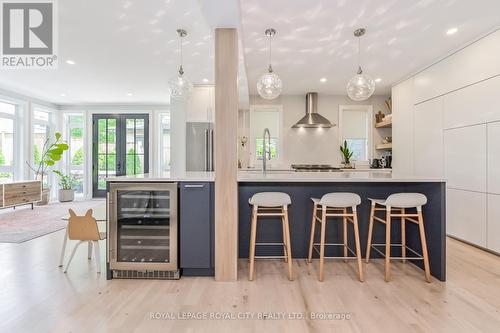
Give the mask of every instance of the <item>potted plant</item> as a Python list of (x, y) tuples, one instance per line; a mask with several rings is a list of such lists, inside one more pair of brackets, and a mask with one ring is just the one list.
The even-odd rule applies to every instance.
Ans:
[(342, 146), (340, 146), (340, 150), (343, 156), (344, 160), (344, 168), (352, 168), (351, 161), (352, 155), (353, 157), (353, 152), (348, 148), (346, 140), (344, 140), (344, 145)]
[(64, 151), (68, 150), (68, 145), (61, 140), (62, 136), (60, 132), (56, 132), (53, 139), (48, 137), (43, 146), (41, 154), (36, 166), (32, 166), (27, 160), (26, 163), (30, 169), (35, 173), (35, 179), (40, 180), (42, 184), (42, 194), (41, 201), (36, 204), (43, 205), (48, 204), (50, 191), (50, 187), (44, 183), (44, 177), (49, 169), (47, 168), (54, 166), (57, 161), (61, 160)]
[(76, 182), (76, 180), (74, 176), (65, 174), (61, 171), (59, 170), (53, 170), (53, 172), (59, 176), (59, 183), (58, 200), (61, 202), (69, 202), (74, 200), (74, 186)]

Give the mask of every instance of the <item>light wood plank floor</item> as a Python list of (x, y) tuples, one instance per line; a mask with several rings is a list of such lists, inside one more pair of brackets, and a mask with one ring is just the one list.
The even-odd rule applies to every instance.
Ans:
[[(366, 265), (366, 283), (359, 283), (356, 277), (355, 263), (327, 262), (324, 283), (317, 282), (317, 262), (309, 265), (303, 260), (294, 260), (295, 282), (287, 281), (285, 264), (281, 262), (260, 261), (256, 263), (256, 281), (247, 281), (246, 261), (240, 261), (239, 281), (232, 283), (215, 282), (210, 278), (183, 278), (179, 281), (105, 280), (105, 274), (97, 275), (93, 263), (87, 261), (85, 248), (80, 249), (68, 274), (63, 274), (57, 263), (63, 232), (58, 232), (21, 244), (0, 244), (0, 332), (288, 332), (498, 332), (500, 327), (500, 258), (451, 239), (448, 240), (448, 283), (442, 283), (434, 279), (431, 284), (426, 283), (422, 272), (409, 264), (394, 264), (393, 279), (389, 284), (383, 281), (383, 262), (377, 261)], [(212, 312), (236, 316), (248, 313), (258, 316), (263, 313), (307, 314), (311, 312), (348, 314), (348, 318), (343, 320), (292, 319), (214, 320), (190, 320), (150, 319), (151, 315), (184, 315), (197, 312), (208, 315)]]

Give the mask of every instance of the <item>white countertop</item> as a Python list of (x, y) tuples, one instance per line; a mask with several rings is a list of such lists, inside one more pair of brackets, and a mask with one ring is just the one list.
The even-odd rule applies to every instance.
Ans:
[[(443, 178), (422, 177), (394, 174), (383, 170), (379, 171), (372, 170), (368, 171), (351, 171), (329, 172), (307, 172), (285, 171), (272, 171), (265, 174), (255, 171), (251, 172), (245, 171), (238, 172), (238, 182), (445, 182)], [(116, 182), (139, 181), (144, 182), (179, 181), (208, 182), (214, 181), (214, 172), (192, 172), (176, 173), (165, 172), (158, 174), (146, 174), (110, 177), (105, 181)]]
[(159, 174), (154, 173), (122, 176), (112, 177), (107, 178), (106, 181), (113, 182), (123, 182), (132, 181), (151, 182), (185, 181), (202, 182), (209, 182), (214, 181), (214, 172), (185, 172), (179, 173), (167, 172), (157, 173)]
[(386, 171), (378, 172), (372, 170), (368, 171), (353, 171), (331, 172), (289, 172), (285, 171), (281, 172), (271, 172), (264, 174), (261, 172), (238, 172), (238, 182), (445, 182), (445, 180), (441, 178), (423, 177), (399, 175), (391, 173)]

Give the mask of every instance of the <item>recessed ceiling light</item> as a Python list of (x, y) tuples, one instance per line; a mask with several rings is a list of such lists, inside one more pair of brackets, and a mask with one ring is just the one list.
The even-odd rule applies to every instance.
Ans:
[(133, 96), (133, 94), (131, 93), (127, 93), (127, 96)]
[(208, 83), (210, 81), (206, 78), (205, 77), (202, 81), (205, 83)]
[(376, 77), (375, 82), (380, 82), (383, 80), (381, 78), (377, 78)]
[(61, 97), (65, 97), (67, 95), (63, 93), (60, 94)]
[(447, 35), (451, 35), (455, 34), (458, 30), (458, 28), (454, 27), (449, 29), (446, 32)]
[(324, 77), (320, 79), (320, 83), (321, 82), (323, 83), (327, 81), (327, 78), (324, 78)]
[(75, 62), (72, 60), (66, 60), (66, 63), (71, 65), (75, 65)]

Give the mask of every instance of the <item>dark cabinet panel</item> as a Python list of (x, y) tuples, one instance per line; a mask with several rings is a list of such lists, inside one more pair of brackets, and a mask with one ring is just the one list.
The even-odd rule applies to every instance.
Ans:
[(212, 238), (213, 231), (212, 216), (211, 184), (206, 182), (181, 182), (180, 188), (180, 267), (187, 271), (191, 269), (211, 269), (213, 265), (212, 262), (213, 243)]

